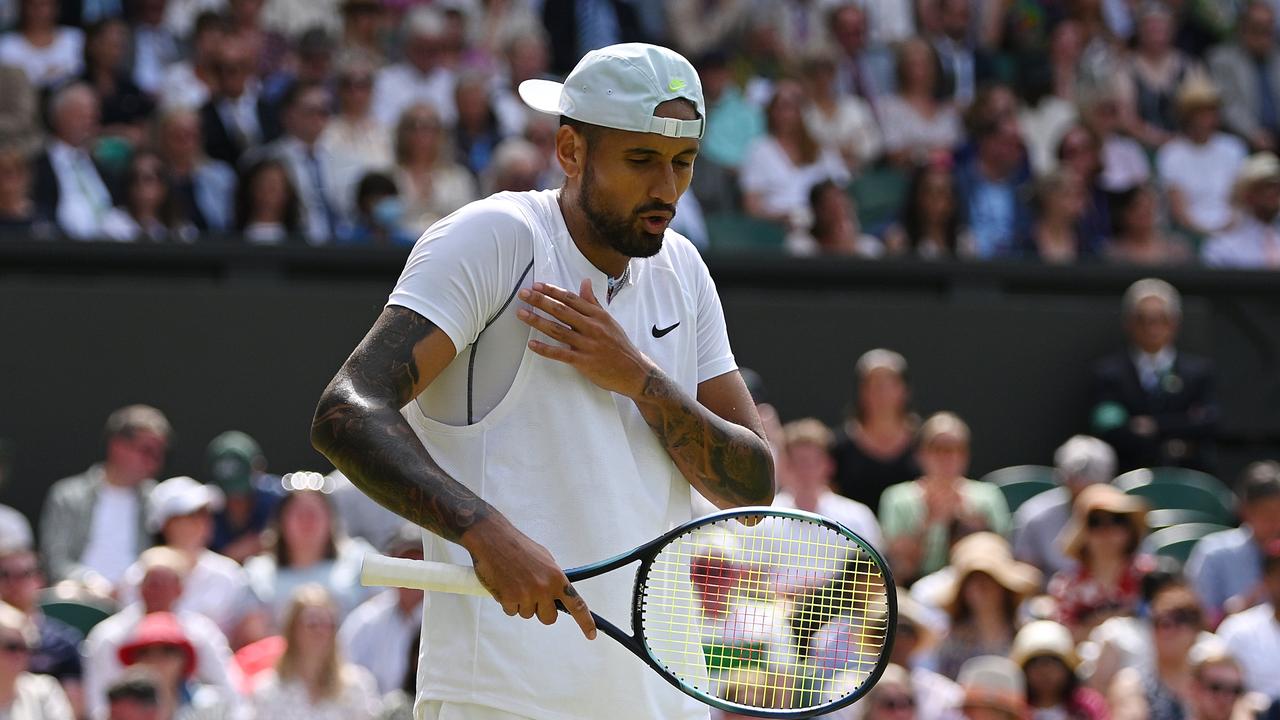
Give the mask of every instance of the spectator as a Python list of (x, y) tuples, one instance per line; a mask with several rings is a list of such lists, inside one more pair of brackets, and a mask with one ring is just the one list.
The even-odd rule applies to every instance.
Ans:
[(880, 507), (881, 494), (887, 487), (919, 478), (920, 469), (916, 459), (916, 434), (920, 419), (911, 411), (907, 361), (903, 356), (891, 350), (873, 349), (861, 355), (854, 367), (856, 390), (855, 398), (846, 409), (846, 416), (832, 452), (835, 462), (834, 485), (840, 494), (871, 507)]
[(511, 137), (504, 140), (495, 148), (492, 161), (481, 177), (481, 195), (485, 196), (497, 192), (521, 192), (542, 189), (539, 175), (543, 168), (543, 159), (538, 148), (527, 140), (519, 137)]
[(978, 62), (972, 30), (973, 4), (971, 0), (937, 0), (936, 5), (937, 31), (929, 34), (929, 40), (940, 61), (945, 86), (950, 90), (949, 94), (958, 107), (965, 108), (971, 103), (976, 93)]
[(1223, 121), (1228, 129), (1245, 139), (1254, 151), (1275, 151), (1280, 133), (1280, 55), (1275, 42), (1275, 9), (1267, 1), (1255, 0), (1247, 3), (1239, 16), (1236, 28), (1236, 42), (1219, 46), (1208, 55), (1208, 64), (1214, 81), (1223, 93)]
[(395, 182), (389, 175), (378, 172), (370, 172), (361, 179), (356, 188), (356, 210), (354, 222), (344, 226), (340, 230), (337, 242), (344, 245), (356, 245), (386, 247), (413, 245), (417, 238), (407, 232), (402, 225), (404, 218), (404, 204), (399, 195)]
[(707, 112), (706, 125), (691, 186), (703, 207), (709, 212), (723, 212), (736, 209), (739, 203), (737, 192), (737, 173), (748, 151), (765, 130), (764, 116), (759, 107), (745, 99), (741, 88), (734, 78), (728, 63), (728, 58), (723, 51), (713, 51), (694, 60), (702, 84)]
[(54, 231), (51, 224), (38, 214), (36, 205), (31, 199), (31, 165), (26, 153), (13, 146), (0, 147), (0, 231), (5, 239), (48, 239)]
[(1109, 720), (1109, 714), (1105, 699), (1095, 690), (1082, 685), (1077, 673), (1080, 663), (1071, 633), (1066, 627), (1051, 621), (1040, 620), (1031, 622), (1021, 628), (1015, 637), (1009, 657), (1022, 668), (1025, 680), (1031, 720), (1052, 720), (1063, 718), (1070, 720)]
[(345, 0), (341, 3), (342, 31), (340, 46), (342, 54), (359, 55), (367, 58), (375, 65), (385, 64), (384, 50), (382, 44), (382, 35), (388, 28), (386, 8), (377, 0)]
[(316, 490), (296, 490), (287, 494), (277, 505), (271, 528), (271, 541), (267, 552), (250, 559), (245, 565), (253, 591), (267, 607), (273, 627), (281, 627), (294, 591), (302, 585), (317, 583), (324, 587), (340, 609), (340, 620), (370, 594), (359, 582), (359, 570), (364, 553), (371, 548), (363, 541), (344, 537), (340, 530), (328, 497)]
[(192, 681), (198, 662), (196, 649), (188, 638), (178, 617), (168, 612), (153, 612), (142, 618), (127, 640), (117, 651), (119, 661), (123, 667), (143, 669), (156, 680), (157, 687), (157, 708), (161, 718), (174, 719), (184, 717), (232, 717), (231, 704), (213, 686), (202, 686)]
[(258, 443), (251, 436), (239, 431), (226, 431), (212, 439), (206, 449), (207, 474), (225, 497), (225, 505), (214, 517), (214, 531), (210, 549), (240, 563), (263, 551), (262, 534), (268, 525), (282, 492), (280, 478), (266, 474), (267, 461)]
[(772, 506), (787, 509), (798, 509), (819, 514), (837, 521), (857, 534), (878, 550), (884, 548), (880, 528), (872, 511), (864, 504), (839, 495), (831, 491), (831, 481), (834, 471), (834, 463), (830, 455), (834, 442), (834, 434), (816, 418), (805, 418), (788, 423), (784, 426), (786, 471)]
[(911, 682), (911, 678), (906, 669), (900, 665), (891, 664), (886, 666), (878, 681), (871, 688), (860, 702), (865, 720), (924, 720), (925, 716), (918, 710), (919, 700)]
[(730, 44), (743, 30), (754, 7), (750, 0), (726, 0), (709, 4), (689, 3), (682, 0), (663, 0), (672, 47), (687, 57), (695, 57)]
[(1024, 133), (1029, 163), (1037, 176), (1044, 176), (1056, 167), (1055, 152), (1064, 133), (1077, 123), (1079, 114), (1076, 87), (1076, 70), (1082, 49), (1082, 38), (1079, 23), (1067, 19), (1059, 23), (1053, 32), (1048, 55), (1042, 60), (1037, 59), (1029, 60), (1028, 66), (1019, 71), (1018, 94), (1024, 105), (1018, 112), (1018, 122)]
[[(339, 12), (340, 0), (273, 0), (265, 4), (262, 16), (262, 23), (264, 27), (289, 39), (295, 39), (311, 28), (319, 27), (332, 34), (340, 32), (341, 16)], [(262, 0), (254, 0), (254, 5), (263, 6)]]
[(412, 106), (421, 105), (433, 108), (439, 122), (451, 126), (456, 116), (454, 101), (454, 72), (442, 65), (440, 56), (445, 29), (444, 18), (437, 8), (420, 5), (405, 18), (406, 33), (403, 62), (383, 67), (376, 76), (373, 89), (373, 114), (386, 128), (395, 125)]
[[(344, 657), (369, 671), (375, 679), (380, 693), (387, 694), (404, 684), (411, 655), (417, 652), (422, 615), (423, 591), (399, 588), (384, 590), (358, 606), (342, 624), (338, 634), (338, 641)], [(421, 527), (404, 523), (389, 543), (382, 548), (386, 556), (419, 560), (423, 559), (423, 536)]]
[(6, 138), (2, 144), (29, 155), (39, 150), (44, 134), (44, 124), (41, 118), (41, 99), (38, 91), (27, 78), (21, 68), (0, 63), (0, 96), (7, 100), (0, 107), (0, 137)]
[(1212, 438), (1219, 418), (1212, 369), (1206, 360), (1177, 350), (1175, 343), (1181, 315), (1181, 297), (1175, 288), (1161, 280), (1148, 278), (1133, 283), (1125, 293), (1122, 307), (1130, 348), (1101, 360), (1094, 366), (1094, 399), (1091, 422), (1096, 435), (1115, 447), (1120, 471), (1146, 467), (1179, 466), (1207, 470), (1211, 464)]
[(278, 159), (268, 157), (252, 162), (241, 171), (237, 181), (235, 230), (250, 244), (277, 245), (294, 241), (302, 237), (303, 227), (301, 203), (285, 165)]
[(1086, 257), (1087, 251), (1078, 232), (1078, 225), (1084, 215), (1086, 203), (1086, 195), (1083, 178), (1072, 169), (1063, 167), (1056, 170), (1039, 180), (1035, 187), (1034, 206), (1037, 218), (1030, 239), (1030, 255), (1047, 264), (1072, 264)]
[[(1152, 176), (1151, 162), (1145, 149), (1135, 140), (1121, 133), (1121, 109), (1117, 93), (1108, 84), (1081, 93), (1080, 106), (1080, 117), (1082, 124), (1100, 141), (1101, 161), (1101, 173), (1097, 180), (1098, 185), (1106, 192), (1119, 192), (1148, 182)], [(1059, 143), (1060, 161), (1065, 146)]]
[(945, 565), (951, 544), (964, 535), (983, 530), (1003, 534), (1007, 532), (1010, 518), (1003, 496), (995, 486), (968, 479), (964, 476), (969, 464), (970, 430), (957, 415), (942, 411), (930, 417), (920, 428), (918, 460), (924, 474), (919, 479), (890, 486), (882, 495), (878, 514), (885, 537), (889, 559), (896, 575), (905, 581), (936, 571)]
[(143, 574), (138, 590), (139, 600), (124, 607), (117, 613), (99, 623), (90, 632), (83, 647), (85, 695), (90, 717), (101, 717), (106, 709), (106, 688), (125, 672), (119, 652), (152, 613), (173, 613), (184, 634), (194, 648), (196, 656), (195, 678), (219, 690), (223, 698), (233, 699), (240, 682), (239, 671), (232, 662), (231, 652), (225, 637), (214, 622), (200, 614), (176, 609), (176, 604), (183, 594), (183, 584), (189, 568), (185, 557), (173, 548), (152, 547), (139, 558)]
[(38, 636), (35, 626), (25, 614), (7, 605), (0, 605), (0, 713), (12, 720), (71, 720), (74, 716), (66, 695), (54, 678), (29, 672), (29, 662), (32, 650), (37, 644)]
[(167, 0), (138, 0), (130, 3), (130, 21), (132, 33), (132, 55), (125, 64), (132, 68), (131, 82), (152, 98), (160, 88), (167, 68), (182, 59), (184, 49), (179, 38), (165, 26), (164, 21)]
[(894, 91), (894, 60), (883, 53), (868, 49), (868, 26), (866, 10), (857, 2), (842, 2), (831, 7), (827, 17), (832, 43), (837, 54), (837, 81), (841, 94), (861, 97), (879, 116), (879, 102)]
[(131, 405), (112, 412), (105, 426), (106, 454), (104, 461), (93, 465), (86, 472), (54, 482), (46, 498), (39, 525), (43, 561), (53, 581), (76, 580), (109, 594), (126, 569), (149, 544), (144, 526), (144, 506), (155, 476), (163, 466), (172, 430), (165, 416), (157, 409), (143, 405)]
[(463, 165), (478, 177), (490, 164), (494, 150), (504, 135), (491, 100), (491, 81), (489, 77), (474, 71), (462, 73), (458, 78), (455, 87), (455, 104), (457, 111), (457, 121), (454, 131), (455, 145)]
[(796, 228), (787, 234), (785, 241), (788, 252), (795, 255), (811, 255), (820, 254), (858, 256), (868, 258), (876, 258), (884, 255), (884, 247), (880, 240), (873, 236), (862, 232), (853, 198), (842, 188), (831, 180), (822, 180), (810, 189), (808, 201), (809, 215), (812, 219), (810, 227), (803, 229)]
[(138, 242), (193, 242), (198, 229), (182, 215), (178, 199), (165, 171), (164, 163), (160, 156), (150, 151), (142, 151), (133, 154), (122, 180), (122, 201), (117, 213), (110, 215), (104, 222), (102, 230), (104, 235), (113, 239)]
[(1059, 167), (1074, 173), (1084, 181), (1084, 199), (1083, 212), (1076, 224), (1082, 252), (1092, 257), (1102, 253), (1106, 240), (1113, 232), (1110, 204), (1111, 195), (1103, 184), (1102, 146), (1100, 138), (1083, 126), (1072, 126), (1063, 136), (1058, 148)]
[(253, 692), (252, 703), (257, 716), (263, 718), (333, 720), (372, 720), (378, 710), (379, 697), (374, 679), (364, 668), (345, 662), (337, 647), (336, 631), (340, 617), (336, 604), (323, 587), (312, 584), (298, 587), (291, 594), (283, 624), (286, 647), (275, 668), (260, 678)]
[(15, 29), (0, 36), (0, 65), (22, 67), (31, 84), (42, 90), (48, 90), (79, 75), (83, 68), (84, 35), (79, 28), (59, 26), (57, 22), (60, 8), (59, 0), (19, 0), (19, 14)]
[(1231, 219), (1230, 197), (1232, 185), (1246, 157), (1246, 146), (1237, 138), (1218, 131), (1220, 98), (1217, 89), (1205, 82), (1193, 81), (1183, 86), (1178, 95), (1178, 113), (1182, 133), (1162, 146), (1156, 154), (1157, 174), (1167, 193), (1171, 216), (1177, 226), (1197, 235), (1212, 234), (1226, 227)]
[(809, 103), (803, 113), (803, 119), (809, 131), (820, 144), (840, 155), (851, 174), (873, 164), (880, 154), (881, 144), (880, 130), (868, 105), (856, 96), (840, 95), (836, 85), (836, 65), (833, 57), (826, 53), (808, 57), (803, 64), (803, 80)]
[(413, 708), (416, 695), (419, 653), (420, 647), (420, 627), (410, 634), (405, 671), (399, 685), (390, 692), (383, 695), (382, 710), (378, 716), (378, 720), (414, 720)]
[[(550, 41), (545, 30), (536, 24), (504, 41), (501, 54), (506, 63), (500, 69), (500, 76), (492, 82), (492, 102), (503, 136), (520, 135), (524, 132), (529, 121), (527, 107), (518, 96), (518, 87), (521, 82), (530, 79), (553, 79), (549, 73)], [(517, 5), (508, 5), (506, 7), (527, 12), (528, 7)], [(500, 14), (491, 12), (487, 19)]]
[(1238, 510), (1242, 523), (1239, 528), (1223, 531), (1206, 536), (1194, 548), (1187, 564), (1187, 576), (1193, 584), (1212, 624), (1225, 616), (1243, 611), (1265, 601), (1268, 594), (1261, 572), (1265, 555), (1263, 549), (1280, 540), (1280, 465), (1273, 461), (1251, 463), (1244, 471), (1237, 486), (1240, 502)]
[(960, 142), (963, 136), (959, 113), (950, 100), (940, 100), (938, 90), (938, 61), (932, 46), (923, 40), (916, 38), (903, 42), (897, 49), (896, 61), (897, 93), (880, 98), (876, 108), (883, 134), (885, 152), (888, 160), (901, 166), (918, 164), (936, 152), (951, 152)]
[[(332, 24), (336, 18), (336, 12), (320, 24), (304, 20), (305, 13), (300, 13), (296, 16), (300, 21), (295, 32), (282, 33), (264, 23), (264, 10), (267, 0), (226, 0), (226, 16), (229, 23), (229, 37), (247, 46), (254, 61), (252, 65), (256, 77), (269, 78), (281, 71), (292, 46), (301, 44), (303, 35), (309, 30), (316, 29), (327, 34), (336, 31)], [(272, 0), (272, 10), (276, 9), (281, 0)], [(334, 0), (326, 0), (325, 5)]]
[(303, 232), (308, 242), (314, 246), (333, 242), (342, 217), (336, 194), (338, 189), (333, 157), (318, 143), (329, 118), (329, 94), (322, 85), (297, 83), (287, 91), (282, 102), (284, 136), (261, 149), (261, 156), (276, 158), (287, 170), (296, 193), (303, 218)]
[(40, 595), (45, 582), (29, 540), (24, 544), (7, 546), (0, 551), (0, 601), (21, 613), (36, 631), (36, 643), (31, 644), (27, 670), (32, 673), (51, 676), (59, 682), (72, 705), (78, 712), (83, 711), (82, 669), (80, 645), (85, 638), (80, 631), (61, 621), (44, 614), (39, 605)]
[(166, 67), (156, 94), (163, 107), (199, 110), (210, 98), (219, 81), (220, 46), (227, 38), (229, 27), (225, 17), (213, 12), (203, 12), (196, 18), (190, 41), (190, 59), (173, 63)]
[(1081, 492), (1091, 485), (1110, 482), (1115, 474), (1116, 459), (1113, 449), (1104, 442), (1092, 437), (1077, 435), (1069, 439), (1054, 452), (1055, 476), (1059, 486), (1029, 499), (1019, 507), (1013, 518), (1013, 553), (1018, 560), (1031, 564), (1041, 570), (1047, 578), (1070, 567), (1072, 563), (1057, 540), (1070, 519), (1073, 507)]
[(284, 99), (296, 87), (302, 85), (319, 85), (329, 94), (334, 90), (332, 85), (334, 55), (337, 49), (335, 39), (320, 27), (312, 27), (304, 32), (289, 48), (290, 54), (288, 63), (276, 68), (263, 68), (264, 84), (263, 95), (278, 115)]
[(1003, 114), (989, 122), (981, 122), (973, 130), (974, 154), (957, 167), (957, 185), (961, 208), (968, 220), (974, 238), (977, 257), (986, 259), (1009, 255), (1016, 247), (1019, 239), (1027, 236), (1031, 220), (1024, 201), (1028, 191), (1028, 181), (1024, 166), (1023, 148), (1015, 116)]
[(1112, 263), (1151, 266), (1185, 264), (1195, 259), (1187, 243), (1164, 232), (1159, 216), (1159, 201), (1155, 189), (1149, 184), (1142, 184), (1116, 194), (1110, 203), (1116, 232), (1105, 248), (1105, 257)]
[(326, 126), (319, 140), (319, 145), (331, 159), (337, 195), (345, 212), (352, 211), (349, 198), (354, 194), (356, 183), (369, 172), (390, 167), (393, 159), (390, 130), (376, 119), (372, 113), (372, 91), (375, 68), (366, 56), (349, 52), (338, 61), (336, 71), (337, 99), (337, 113)]
[(802, 114), (804, 102), (803, 91), (797, 82), (784, 80), (777, 83), (765, 111), (767, 134), (752, 142), (742, 163), (739, 178), (745, 212), (750, 216), (794, 226), (803, 226), (809, 222), (806, 199), (811, 188), (823, 180), (833, 180), (843, 185), (850, 176), (838, 154), (821, 146), (805, 126)]
[[(214, 621), (227, 637), (234, 637), (237, 626), (249, 608), (252, 598), (244, 570), (235, 561), (206, 549), (213, 533), (213, 513), (222, 509), (225, 497), (217, 487), (203, 484), (187, 476), (169, 478), (158, 484), (149, 496), (147, 520), (148, 529), (158, 537), (161, 545), (174, 549), (183, 555), (190, 569), (185, 576), (183, 594), (176, 605), (177, 610), (198, 613)], [(127, 570), (120, 594), (122, 602), (131, 603), (136, 599), (143, 572), (142, 564), (136, 563)]]
[(929, 615), (930, 610), (912, 598), (905, 589), (898, 588), (896, 595), (898, 603), (898, 614), (895, 638), (889, 661), (909, 671), (908, 692), (914, 697), (917, 720), (940, 720), (952, 718), (962, 703), (963, 692), (954, 681), (926, 667), (940, 638)]
[(1155, 651), (1150, 609), (1157, 596), (1167, 591), (1184, 590), (1189, 587), (1178, 561), (1170, 557), (1154, 556), (1154, 568), (1143, 577), (1140, 584), (1141, 598), (1138, 614), (1131, 616), (1116, 615), (1106, 620), (1091, 632), (1085, 648), (1092, 648), (1094, 652), (1092, 675), (1088, 678), (1090, 686), (1106, 694), (1118, 673), (1125, 668), (1134, 668), (1140, 677), (1155, 674)]
[(233, 201), (236, 185), (236, 172), (224, 162), (210, 159), (203, 154), (199, 115), (193, 110), (178, 107), (161, 112), (156, 121), (156, 148), (169, 180), (171, 198), (176, 217), (203, 232), (225, 232), (231, 229), (234, 217)]
[(1013, 560), (1008, 544), (1000, 537), (992, 533), (974, 534), (951, 555), (952, 579), (942, 598), (942, 606), (950, 619), (950, 629), (936, 651), (938, 672), (954, 679), (961, 674), (963, 665), (972, 658), (988, 654), (1007, 655), (1013, 644), (1018, 607), (1040, 587), (1041, 575), (1034, 567)]
[[(1192, 679), (1189, 693), (1188, 714), (1198, 720), (1231, 720), (1244, 717), (1255, 717), (1255, 712), (1246, 696), (1246, 691), (1256, 689), (1247, 679), (1240, 659), (1247, 656), (1235, 656), (1219, 642), (1199, 642), (1191, 650), (1191, 665)], [(1274, 677), (1274, 664), (1268, 668), (1270, 676)]]
[(1157, 148), (1172, 139), (1179, 113), (1175, 111), (1175, 98), (1186, 81), (1193, 77), (1203, 80), (1203, 72), (1194, 61), (1173, 44), (1176, 27), (1172, 10), (1161, 3), (1146, 3), (1142, 8), (1137, 20), (1136, 47), (1120, 70), (1118, 78), (1123, 95), (1122, 110), (1129, 133), (1149, 148)]
[(1146, 668), (1127, 667), (1119, 671), (1106, 694), (1115, 720), (1134, 720), (1138, 718), (1153, 720), (1177, 720), (1187, 717), (1192, 675), (1189, 653), (1204, 627), (1203, 615), (1191, 590), (1181, 583), (1165, 587), (1152, 598), (1150, 612), (1154, 651)]
[(937, 156), (914, 170), (908, 183), (906, 196), (896, 222), (885, 231), (885, 244), (890, 253), (904, 253), (926, 260), (957, 258), (972, 258), (976, 251), (972, 234), (968, 230), (957, 193), (956, 181), (950, 160), (943, 156)]
[(119, 18), (100, 20), (87, 28), (85, 36), (83, 81), (91, 86), (100, 99), (102, 135), (122, 138), (131, 145), (140, 145), (144, 138), (144, 122), (154, 109), (154, 102), (129, 77), (127, 52), (130, 43), (129, 26)]
[(100, 237), (102, 224), (113, 211), (110, 192), (90, 152), (98, 132), (99, 112), (98, 100), (92, 89), (82, 83), (74, 83), (57, 92), (51, 101), (49, 111), (53, 132), (44, 149), (34, 161), (35, 175), (34, 197), (38, 213), (54, 218), (63, 233), (74, 240), (90, 240)]
[(1058, 571), (1049, 582), (1048, 591), (1056, 602), (1057, 620), (1071, 630), (1078, 642), (1084, 640), (1092, 629), (1112, 615), (1131, 615), (1136, 612), (1141, 590), (1141, 577), (1152, 567), (1149, 558), (1138, 554), (1138, 548), (1147, 531), (1145, 516), (1149, 506), (1139, 498), (1133, 497), (1108, 484), (1098, 483), (1082, 489), (1074, 501), (1071, 520), (1060, 536), (1064, 554), (1075, 562), (1071, 568)]
[(273, 125), (266, 103), (260, 99), (255, 71), (254, 56), (245, 40), (230, 35), (221, 42), (216, 68), (217, 79), (213, 93), (200, 110), (201, 126), (203, 130), (205, 152), (209, 157), (235, 166), (245, 151), (271, 139)]
[[(1262, 553), (1262, 584), (1265, 589), (1265, 601), (1226, 618), (1218, 628), (1218, 634), (1243, 668), (1248, 682), (1235, 681), (1235, 686), (1246, 685), (1251, 689), (1265, 693), (1272, 700), (1280, 700), (1280, 675), (1275, 671), (1280, 665), (1280, 538), (1267, 544)], [(1240, 668), (1236, 668), (1238, 676)]]
[(965, 692), (962, 716), (968, 720), (1019, 720), (1027, 715), (1025, 678), (1015, 662), (1003, 657), (989, 655), (972, 658), (960, 671), (959, 683)]
[(394, 175), (402, 197), (406, 201), (405, 224), (410, 234), (420, 234), (441, 218), (477, 198), (475, 180), (465, 168), (451, 159), (444, 128), (438, 114), (431, 106), (420, 104), (407, 107), (396, 126), (395, 137), (396, 169)]
[(1280, 214), (1280, 162), (1274, 154), (1267, 152), (1251, 156), (1239, 171), (1233, 193), (1237, 207), (1235, 222), (1210, 239), (1202, 248), (1202, 260), (1210, 266), (1245, 269), (1280, 269), (1280, 223), (1276, 222)]
[(162, 720), (159, 705), (159, 688), (156, 679), (149, 673), (143, 670), (128, 673), (107, 687), (107, 699), (108, 709), (107, 720)]

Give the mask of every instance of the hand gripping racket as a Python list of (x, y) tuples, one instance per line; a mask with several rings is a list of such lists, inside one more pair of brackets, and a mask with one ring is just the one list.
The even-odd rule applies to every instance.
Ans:
[[(757, 507), (718, 512), (683, 525), (631, 551), (597, 563), (564, 571), (570, 582), (587, 579), (636, 563), (630, 634), (592, 612), (597, 627), (632, 652), (677, 688), (711, 706), (745, 715), (775, 718), (805, 718), (846, 706), (866, 694), (887, 666), (898, 613), (893, 580), (886, 562), (866, 541), (831, 519), (800, 511)], [(470, 567), (369, 555), (364, 560), (360, 581), (365, 585), (402, 587), (489, 597)]]

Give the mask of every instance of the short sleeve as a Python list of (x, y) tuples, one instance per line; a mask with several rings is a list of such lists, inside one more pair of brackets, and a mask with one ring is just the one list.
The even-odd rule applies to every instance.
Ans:
[(471, 204), (433, 224), (416, 243), (386, 304), (405, 307), (421, 315), (445, 332), (459, 353), (473, 342), (486, 325), (500, 310), (520, 275), (531, 259), (533, 234), (529, 221), (513, 203), (495, 197)]
[(694, 249), (690, 246), (689, 253), (694, 256), (697, 266), (698, 281), (695, 299), (697, 304), (697, 382), (700, 383), (737, 369), (737, 365), (730, 346), (722, 306), (713, 280), (708, 270)]

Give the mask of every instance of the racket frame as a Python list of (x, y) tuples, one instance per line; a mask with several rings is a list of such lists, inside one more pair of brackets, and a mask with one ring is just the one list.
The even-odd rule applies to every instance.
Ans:
[[(632, 597), (631, 619), (632, 633), (628, 634), (616, 625), (595, 613), (591, 613), (597, 627), (634, 654), (676, 688), (702, 702), (722, 710), (755, 717), (772, 718), (806, 718), (836, 710), (859, 700), (876, 684), (888, 664), (896, 632), (897, 604), (895, 584), (888, 564), (880, 553), (865, 540), (841, 524), (822, 516), (804, 511), (763, 506), (750, 506), (716, 512), (687, 522), (650, 541), (623, 554), (594, 563), (566, 570), (565, 575), (570, 582), (592, 578), (636, 562), (640, 563), (635, 575)], [(883, 574), (887, 607), (885, 641), (875, 666), (855, 692), (837, 701), (817, 708), (799, 709), (774, 709), (758, 708), (728, 701), (684, 684), (656, 658), (649, 648), (643, 632), (644, 587), (653, 563), (662, 550), (675, 539), (701, 527), (727, 520), (750, 516), (791, 518), (817, 524), (844, 535), (867, 553)]]

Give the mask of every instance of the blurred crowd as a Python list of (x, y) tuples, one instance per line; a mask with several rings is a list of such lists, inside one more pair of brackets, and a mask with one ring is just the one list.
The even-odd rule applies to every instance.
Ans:
[[(969, 478), (969, 447), (974, 429), (953, 412), (916, 413), (930, 398), (912, 396), (907, 358), (887, 348), (871, 349), (850, 365), (854, 391), (835, 428), (813, 418), (780, 419), (758, 374), (743, 370), (776, 454), (778, 506), (820, 513), (849, 527), (886, 558), (899, 588), (892, 664), (868, 697), (830, 716), (848, 720), (1277, 720), (1280, 709), (1280, 463), (1259, 458), (1238, 478), (1215, 479), (1214, 439), (1219, 417), (1212, 367), (1177, 347), (1181, 296), (1164, 280), (1136, 281), (1119, 301), (1129, 342), (1093, 366), (1091, 412), (1042, 468), (1050, 477), (1025, 498), (1011, 494), (999, 470), (978, 480)], [(161, 409), (135, 404), (110, 413), (104, 429), (104, 455), (81, 474), (63, 479), (23, 478), (49, 486), (38, 519), (0, 505), (0, 714), (15, 720), (119, 720), (327, 718), (350, 720), (410, 717), (422, 610), (421, 591), (367, 589), (358, 583), (361, 556), (372, 550), (402, 558), (422, 558), (421, 532), (367, 498), (337, 471), (271, 474), (263, 448), (244, 432), (228, 431), (209, 440), (198, 475), (163, 478), (173, 430)], [(1226, 495), (1217, 524), (1187, 521), (1209, 517), (1210, 503), (1170, 504), (1125, 480), (1149, 468), (1198, 474)], [(839, 670), (851, 622), (839, 615), (808, 631), (809, 664)], [(716, 687), (730, 699), (768, 670), (769, 650), (758, 667), (738, 667)], [(732, 587), (698, 587), (706, 612), (732, 613)], [(1171, 528), (1206, 528), (1179, 554), (1155, 539)], [(777, 593), (800, 602), (815, 589), (791, 578)]]
[(665, 0), (3, 0), (0, 17), (0, 219), (5, 237), (151, 242), (390, 246), (411, 244), (433, 221), (490, 192), (557, 187), (561, 173), (552, 155), (557, 119), (527, 112), (514, 90), (523, 79), (564, 77), (585, 51), (625, 40), (667, 44), (690, 57), (700, 74), (710, 114), (692, 189), (680, 202), (675, 226), (702, 247), (773, 247), (797, 254), (1032, 259), (1054, 264), (1087, 261), (1156, 265), (1191, 263), (1248, 268), (1280, 268), (1280, 159), (1280, 51), (1274, 0)]

